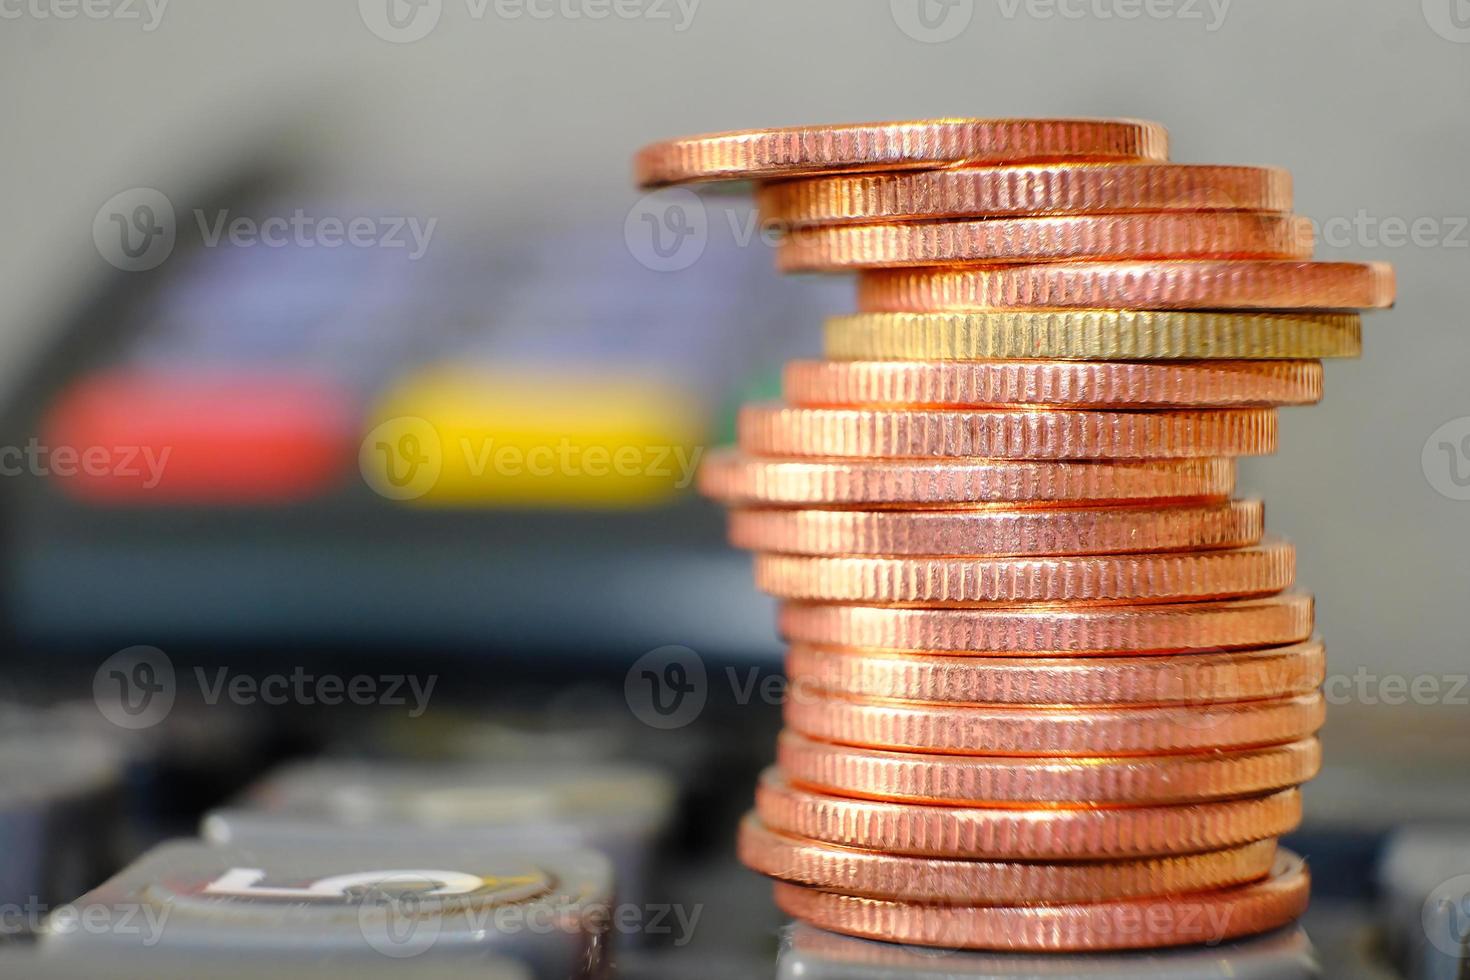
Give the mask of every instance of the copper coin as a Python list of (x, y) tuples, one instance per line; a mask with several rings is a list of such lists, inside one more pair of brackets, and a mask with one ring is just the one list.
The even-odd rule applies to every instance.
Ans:
[(1277, 418), (1275, 409), (1251, 408), (1192, 411), (1126, 412), (1067, 410), (945, 410), (800, 408), (768, 403), (743, 406), (738, 417), (739, 448), (754, 455), (868, 458), (932, 458), (981, 457), (991, 459), (1144, 459), (1270, 455), (1276, 448)]
[(850, 746), (955, 755), (1114, 758), (1268, 746), (1300, 741), (1321, 729), (1326, 704), (1319, 693), (1257, 701), (1159, 706), (1089, 706), (1085, 707), (962, 705), (853, 699), (810, 690), (785, 702), (785, 722), (791, 730), (814, 739)]
[(955, 168), (887, 174), (869, 174), (773, 182), (760, 188), (758, 198), (762, 221), (782, 227), (1012, 215), (1087, 214), (1169, 211), (1289, 211), (1293, 203), (1290, 172), (1279, 168), (1161, 163), (1065, 163), (1061, 164)]
[(841, 647), (948, 653), (967, 656), (1014, 656), (1020, 654), (1156, 654), (1283, 645), (1308, 639), (1313, 626), (1313, 600), (1306, 594), (1286, 593), (1263, 598), (1182, 604), (1087, 606), (1038, 605), (1003, 608), (919, 609), (792, 602), (783, 603), (778, 618), (779, 631), (790, 641)]
[[(1322, 761), (1316, 739), (1306, 738), (1282, 745), (1195, 754), (1062, 758), (1051, 755), (947, 755), (936, 752), (907, 752), (818, 741), (787, 729), (776, 746), (776, 759), (788, 781), (841, 796), (928, 804), (997, 806), (1062, 804), (1085, 808), (1112, 805), (1173, 804), (1264, 793), (1296, 786), (1316, 775)], [(766, 820), (774, 826), (786, 827), (782, 821)]]
[(1089, 902), (1196, 892), (1233, 886), (1266, 877), (1274, 861), (1277, 843), (1270, 839), (1199, 854), (1112, 861), (1046, 863), (1038, 862), (994, 862), (905, 856), (845, 847), (779, 833), (767, 827), (754, 813), (741, 820), (737, 846), (739, 860), (754, 871), (785, 881), (851, 895), (947, 905), (1003, 905)]
[(863, 312), (918, 312), (1052, 308), (1169, 310), (1174, 309), (1322, 309), (1343, 310), (1388, 307), (1394, 301), (1393, 267), (1383, 263), (1340, 263), (1273, 260), (1166, 261), (1058, 263), (916, 271), (910, 270), (864, 272), (859, 278), (858, 305)]
[(1142, 408), (1304, 405), (1321, 400), (1323, 371), (1320, 361), (1233, 361), (1156, 363), (1043, 361), (793, 361), (785, 367), (783, 392), (787, 401), (796, 406), (1012, 407), (1024, 405), (1085, 408)]
[(1289, 587), (1294, 580), (1295, 554), (1291, 544), (1272, 539), (1245, 548), (1182, 552), (1021, 557), (827, 557), (758, 553), (754, 565), (756, 587), (778, 598), (891, 605), (952, 606), (1046, 602), (1176, 602), (1271, 594)]
[(729, 448), (708, 453), (698, 473), (698, 485), (703, 494), (734, 505), (853, 507), (948, 507), (981, 503), (1042, 504), (1135, 501), (1165, 502), (1221, 499), (1229, 496), (1235, 482), (1235, 461), (1221, 458), (1140, 462), (1082, 462), (959, 460), (935, 461), (903, 460), (796, 460), (747, 456)]
[(1295, 696), (1316, 690), (1325, 678), (1325, 650), (1316, 640), (1284, 647), (1161, 657), (1059, 658), (973, 658), (833, 649), (797, 644), (788, 651), (785, 668), (796, 698), (813, 689), (855, 697), (927, 702), (1037, 705), (1202, 704)]
[(1314, 245), (1312, 224), (1305, 218), (1279, 214), (1185, 212), (1129, 215), (1087, 215), (1052, 217), (994, 218), (976, 221), (851, 225), (796, 229), (787, 233), (777, 248), (777, 268), (784, 272), (841, 272), (849, 270), (938, 266), (961, 264), (1080, 260), (1310, 258)]
[[(757, 811), (768, 826), (785, 833), (841, 845), (906, 855), (1026, 860), (1109, 859), (1206, 851), (1279, 836), (1296, 828), (1301, 820), (1301, 796), (1294, 787), (1317, 772), (1321, 753), (1316, 741), (1251, 752), (1109, 760), (954, 759), (824, 746), (787, 733), (780, 743), (782, 758), (803, 764), (797, 771), (766, 770), (757, 788)], [(890, 780), (871, 788), (857, 765), (809, 766), (794, 746), (802, 743), (837, 754), (891, 758), (895, 766), (909, 764), (913, 776), (897, 788), (930, 793), (928, 797), (884, 798), (872, 792), (863, 798), (846, 786), (828, 790), (803, 778), (847, 775), (863, 791), (876, 788), (893, 795)], [(1089, 796), (1065, 797), (1060, 806), (1050, 798), (1077, 789)], [(954, 787), (933, 784), (956, 776)], [(1001, 799), (972, 798), (978, 791)]]
[(1256, 544), (1263, 532), (1263, 506), (1260, 500), (1234, 500), (1191, 505), (1042, 508), (1006, 508), (994, 505), (927, 511), (855, 511), (800, 509), (735, 509), (729, 515), (729, 540), (734, 546), (756, 551), (807, 555), (966, 556), (1115, 554), (1189, 549), (1232, 548)]
[(652, 187), (697, 181), (755, 179), (852, 171), (894, 170), (964, 163), (989, 163), (1061, 160), (1167, 159), (1167, 133), (1159, 124), (1132, 120), (1036, 119), (950, 119), (746, 130), (691, 136), (652, 144), (639, 150), (634, 159), (634, 178), (641, 187)]
[(785, 913), (834, 932), (887, 941), (942, 947), (1044, 952), (1092, 951), (1155, 948), (1202, 943), (1212, 944), (1277, 928), (1297, 919), (1306, 909), (1311, 882), (1304, 863), (1290, 851), (1281, 850), (1268, 878), (1230, 888), (1179, 895), (1077, 904), (1018, 906), (949, 906), (907, 903), (843, 895), (779, 882), (774, 885), (775, 902)]
[(1361, 352), (1361, 315), (1354, 313), (1324, 312), (1285, 313), (1265, 312), (1120, 310), (1036, 310), (933, 313), (869, 313), (828, 318), (825, 329), (825, 354), (836, 360), (976, 360), (1009, 358), (1111, 360), (1236, 359), (1240, 360), (1357, 357)]

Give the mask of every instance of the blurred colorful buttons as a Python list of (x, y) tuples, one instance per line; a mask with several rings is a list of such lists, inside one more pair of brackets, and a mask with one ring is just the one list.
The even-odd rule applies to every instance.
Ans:
[(9, 447), (14, 456), (0, 464), (52, 479), (63, 492), (76, 499), (98, 503), (231, 505), (291, 503), (313, 498), (338, 487), (349, 474), (355, 441), (355, 419), (350, 392), (321, 378), (227, 373), (174, 373), (163, 371), (116, 371), (81, 378), (61, 393), (44, 419), (42, 436), (25, 447)]

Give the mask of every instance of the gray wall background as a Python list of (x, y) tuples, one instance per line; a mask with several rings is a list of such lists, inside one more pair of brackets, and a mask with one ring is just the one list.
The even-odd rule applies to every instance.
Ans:
[[(771, 124), (956, 115), (1131, 115), (1167, 123), (1177, 160), (1281, 164), (1295, 172), (1298, 210), (1324, 223), (1336, 218), (1340, 239), (1319, 248), (1321, 258), (1379, 258), (1398, 264), (1399, 307), (1369, 318), (1364, 359), (1330, 364), (1324, 405), (1286, 412), (1279, 455), (1246, 465), (1242, 489), (1267, 496), (1269, 526), (1298, 544), (1302, 585), (1316, 592), (1335, 672), (1455, 674), (1467, 670), (1470, 501), (1456, 500), (1445, 437), (1468, 474), (1469, 414), (1470, 198), (1470, 5), (1461, 0), (1175, 0), (955, 1), (944, 24), (957, 37), (933, 44), (904, 33), (914, 0), (699, 0), (689, 21), (675, 2), (619, 0), (642, 16), (590, 19), (600, 0), (533, 0), (540, 19), (515, 2), (439, 0), (434, 29), (416, 43), (390, 43), (367, 28), (388, 0), (170, 0), (157, 23), (142, 0), (92, 0), (95, 18), (61, 0), (5, 0), (0, 5), (0, 186), (8, 219), (0, 243), (0, 380), (22, 371), (58, 312), (108, 270), (91, 242), (98, 205), (122, 189), (144, 185), (184, 194), (213, 169), (269, 140), (321, 159), (344, 179), (461, 189), (483, 210), (516, 223), (589, 211), (620, 222), (636, 195), (627, 187), (628, 157), (637, 144), (666, 135)], [(1417, 243), (1392, 243), (1396, 222), (1432, 219)], [(1442, 423), (1462, 420), (1432, 442), (1426, 469), (1425, 443)]]

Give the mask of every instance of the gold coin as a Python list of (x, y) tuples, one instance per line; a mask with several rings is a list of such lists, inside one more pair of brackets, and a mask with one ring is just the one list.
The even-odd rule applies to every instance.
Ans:
[(1072, 360), (1236, 359), (1242, 360), (1358, 357), (1361, 353), (1362, 318), (1356, 313), (1237, 313), (1210, 311), (1079, 310), (1075, 311), (1001, 311), (954, 313), (884, 313), (837, 316), (828, 320), (825, 329), (825, 356), (841, 361), (981, 360), (1014, 358)]
[(1052, 407), (1145, 409), (1149, 408), (1273, 406), (1310, 404), (1321, 399), (1323, 369), (1320, 361), (1087, 362), (1065, 361), (866, 361), (811, 360), (788, 362), (784, 375), (783, 395), (790, 404), (803, 407), (848, 407), (889, 406), (947, 408), (1043, 406)]

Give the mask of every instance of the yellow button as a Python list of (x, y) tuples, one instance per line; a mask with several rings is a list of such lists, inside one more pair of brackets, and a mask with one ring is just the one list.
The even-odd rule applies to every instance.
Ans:
[(447, 365), (415, 372), (390, 388), (375, 408), (358, 459), (367, 484), (388, 499), (432, 505), (575, 508), (593, 509), (643, 507), (661, 504), (692, 486), (707, 426), (702, 404), (691, 392), (639, 378), (608, 378), (591, 374), (507, 372)]

